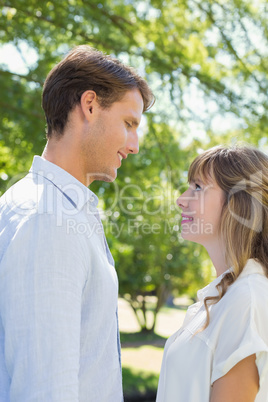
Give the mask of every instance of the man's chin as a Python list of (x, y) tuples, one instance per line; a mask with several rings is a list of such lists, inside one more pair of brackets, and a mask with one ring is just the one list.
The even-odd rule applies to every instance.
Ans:
[(116, 179), (117, 175), (117, 169), (112, 173), (114, 174), (108, 173), (95, 173), (92, 175), (90, 175), (91, 179), (91, 182), (96, 181), (112, 182)]

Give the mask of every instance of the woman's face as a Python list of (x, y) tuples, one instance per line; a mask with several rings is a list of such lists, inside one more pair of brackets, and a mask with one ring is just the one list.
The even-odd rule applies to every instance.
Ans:
[(209, 245), (214, 243), (219, 236), (219, 228), (223, 203), (224, 203), (224, 191), (219, 187), (215, 181), (210, 178), (207, 183), (203, 183), (200, 178), (197, 177), (197, 179), (190, 183), (189, 188), (177, 199), (177, 203), (182, 211), (181, 230), (181, 234), (184, 239), (192, 241), (201, 244), (207, 248)]

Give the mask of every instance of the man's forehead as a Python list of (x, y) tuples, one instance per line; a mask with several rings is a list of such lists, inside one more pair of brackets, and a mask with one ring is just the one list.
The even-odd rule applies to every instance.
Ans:
[[(142, 97), (139, 91), (137, 91), (137, 92), (133, 94), (133, 93), (128, 94), (128, 96), (123, 98), (121, 102), (120, 101), (118, 105), (122, 112), (125, 118), (131, 121), (134, 126), (138, 126), (140, 123), (144, 105)], [(130, 91), (133, 92), (135, 91)]]
[(134, 105), (135, 104), (142, 107), (142, 111), (143, 110), (144, 102), (140, 91), (136, 88), (134, 89), (128, 90), (123, 97), (120, 102), (123, 103), (130, 103)]

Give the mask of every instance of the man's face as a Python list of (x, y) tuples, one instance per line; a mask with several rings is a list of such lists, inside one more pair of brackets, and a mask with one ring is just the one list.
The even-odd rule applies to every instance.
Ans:
[(99, 180), (111, 182), (117, 177), (117, 170), (121, 165), (121, 161), (127, 157), (129, 153), (137, 154), (139, 149), (137, 129), (140, 122), (143, 110), (143, 100), (139, 91), (135, 89), (127, 92), (121, 100), (112, 104), (110, 108), (104, 109), (99, 106), (95, 107), (95, 115), (87, 131), (83, 137), (81, 155), (84, 172), (87, 177), (87, 185), (95, 180)]

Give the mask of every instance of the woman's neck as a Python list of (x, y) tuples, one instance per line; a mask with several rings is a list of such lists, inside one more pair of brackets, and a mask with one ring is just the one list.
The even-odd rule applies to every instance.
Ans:
[(217, 277), (224, 273), (229, 268), (226, 264), (225, 259), (225, 248), (223, 244), (217, 238), (213, 244), (209, 244), (207, 247), (205, 244), (205, 248), (206, 248), (214, 266), (217, 274)]

